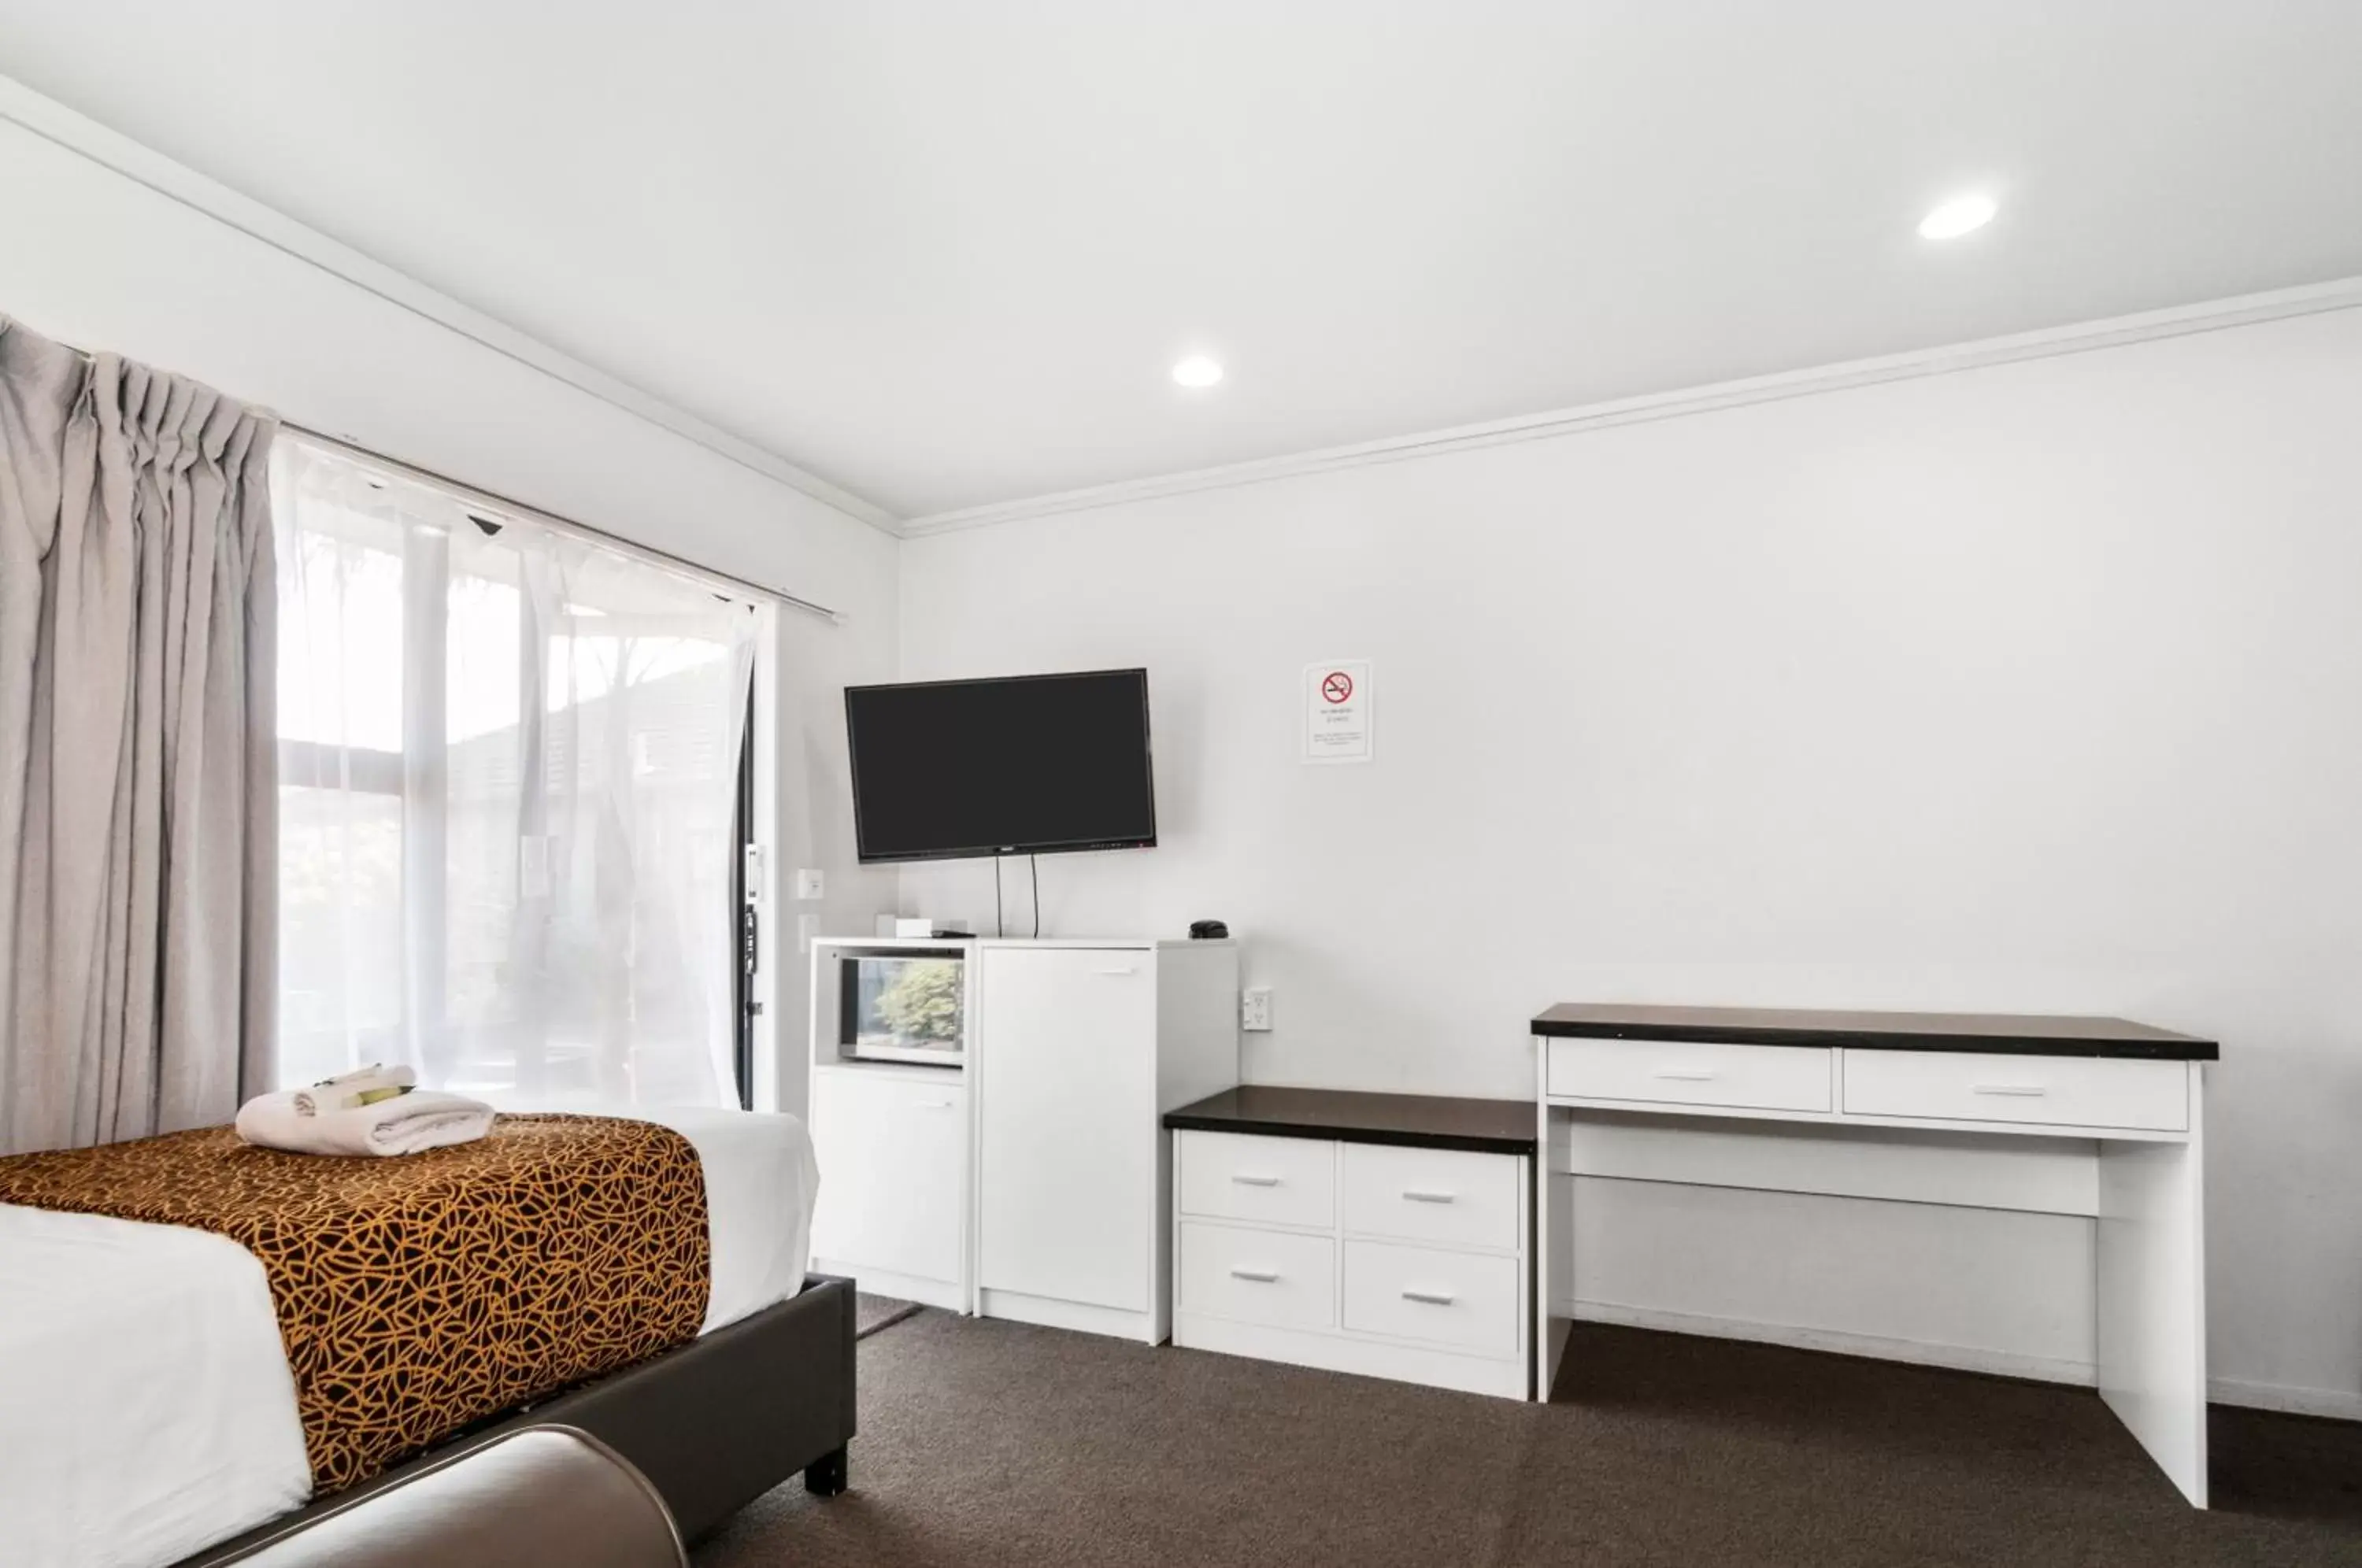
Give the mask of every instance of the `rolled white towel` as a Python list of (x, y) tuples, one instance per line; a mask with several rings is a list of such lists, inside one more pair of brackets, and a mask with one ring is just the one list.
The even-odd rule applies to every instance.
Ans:
[(385, 1156), (406, 1154), (480, 1139), (489, 1132), (494, 1113), (491, 1106), (469, 1098), (431, 1090), (414, 1090), (371, 1105), (305, 1114), (296, 1107), (297, 1090), (259, 1096), (241, 1108), (235, 1126), (247, 1143), (293, 1152), (326, 1155)]
[(379, 1064), (325, 1079), (307, 1088), (292, 1091), (298, 1113), (309, 1116), (322, 1111), (348, 1109), (414, 1088), (417, 1082), (415, 1069), (404, 1065), (387, 1066)]

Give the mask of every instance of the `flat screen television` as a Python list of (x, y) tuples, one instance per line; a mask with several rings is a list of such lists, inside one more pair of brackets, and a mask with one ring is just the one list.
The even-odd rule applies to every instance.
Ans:
[(1124, 669), (1034, 676), (854, 687), (845, 691), (858, 859), (867, 863), (1154, 846), (1156, 843), (1146, 671)]

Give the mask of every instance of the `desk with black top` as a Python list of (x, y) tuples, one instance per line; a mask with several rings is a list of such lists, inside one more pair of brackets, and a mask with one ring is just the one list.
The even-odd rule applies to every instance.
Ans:
[[(2118, 1019), (1559, 1004), (1533, 1019), (1541, 1179), (1537, 1189), (1537, 1385), (1547, 1391), (1560, 1368), (1575, 1308), (1572, 1240), (1578, 1176), (2088, 1216), (2094, 1222), (2096, 1381), (2101, 1395), (2191, 1503), (2204, 1507), (2207, 1495), (2203, 1209), (2202, 1065), (2220, 1056), (2216, 1043)], [(1762, 1139), (1731, 1135), (1748, 1122), (1779, 1122), (1795, 1135)]]

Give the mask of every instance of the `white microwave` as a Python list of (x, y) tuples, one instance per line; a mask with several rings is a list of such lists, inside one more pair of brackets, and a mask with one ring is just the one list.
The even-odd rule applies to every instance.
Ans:
[(847, 955), (841, 959), (838, 1055), (844, 1059), (960, 1066), (964, 1054), (965, 954), (928, 951)]

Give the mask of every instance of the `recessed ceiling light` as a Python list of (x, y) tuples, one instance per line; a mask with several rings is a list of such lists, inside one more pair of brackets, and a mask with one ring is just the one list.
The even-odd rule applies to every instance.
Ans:
[(1947, 239), (1959, 237), (1983, 226), (1997, 215), (1997, 204), (1992, 197), (1980, 193), (1957, 197), (1936, 207), (1920, 222), (1917, 231), (1921, 237), (1931, 239)]
[(1195, 389), (1209, 387), (1222, 381), (1223, 370), (1218, 362), (1208, 357), (1199, 355), (1185, 358), (1174, 366), (1171, 373), (1174, 381), (1183, 387)]

